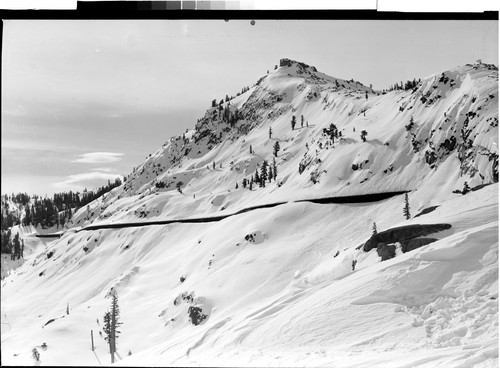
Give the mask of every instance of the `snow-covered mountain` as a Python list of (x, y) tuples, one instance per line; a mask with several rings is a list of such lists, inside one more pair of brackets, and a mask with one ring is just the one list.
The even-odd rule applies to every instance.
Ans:
[[(470, 64), (424, 78), (412, 89), (381, 92), (356, 82), (330, 77), (303, 63), (283, 58), (278, 68), (261, 79), (245, 93), (208, 109), (192, 131), (171, 139), (129, 174), (125, 183), (78, 211), (63, 236), (36, 249), (27, 261), (2, 282), (2, 364), (31, 363), (31, 350), (46, 341), (47, 348), (41, 352), (41, 364), (99, 365), (110, 362), (106, 342), (97, 334), (110, 301), (105, 297), (113, 287), (119, 296), (123, 326), (118, 343), (119, 365), (363, 366), (461, 366), (498, 365), (498, 70), (493, 64)], [(246, 212), (214, 222), (180, 223), (116, 229), (85, 230), (84, 226), (220, 216), (279, 201), (285, 204)], [(403, 217), (403, 194), (379, 202), (347, 204), (318, 204), (299, 200), (408, 191), (411, 219)], [(276, 169), (276, 178), (266, 181), (265, 187), (244, 185), (242, 181), (260, 175), (264, 161)], [(90, 350), (90, 329), (95, 333), (96, 352)], [(379, 234), (371, 236), (374, 222)], [(280, 149), (273, 153), (277, 141)]]

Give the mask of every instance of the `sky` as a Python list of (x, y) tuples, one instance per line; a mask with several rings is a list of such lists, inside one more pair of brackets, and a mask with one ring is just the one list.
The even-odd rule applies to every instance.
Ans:
[(192, 128), (214, 99), (219, 100), (253, 84), (284, 57), (304, 62), (329, 75), (345, 79), (354, 79), (378, 89), (386, 88), (396, 82), (423, 77), (480, 59), (484, 62), (498, 64), (498, 21), (452, 21), (280, 20), (256, 20), (253, 26), (249, 20), (64, 20), (4, 20), (2, 59), (1, 193), (25, 193), (51, 196), (55, 192), (96, 188), (117, 177), (126, 175), (170, 138)]

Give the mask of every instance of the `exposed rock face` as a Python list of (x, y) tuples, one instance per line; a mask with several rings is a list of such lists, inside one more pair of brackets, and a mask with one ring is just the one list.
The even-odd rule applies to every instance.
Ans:
[(412, 239), (405, 241), (401, 242), (401, 246), (403, 253), (405, 253), (423, 246), (431, 243), (437, 241), (437, 239), (435, 238), (415, 238), (417, 239)]
[(284, 59), (280, 59), (280, 67), (289, 67), (293, 65), (294, 64), (296, 64), (303, 69), (310, 68), (311, 71), (316, 72), (318, 72), (317, 71), (316, 67), (312, 66), (310, 66), (307, 64), (286, 58), (282, 58)]
[(289, 59), (285, 58), (281, 59), (280, 60), (280, 67), (291, 66), (292, 66), (293, 61)]
[(403, 243), (403, 242), (430, 234), (449, 229), (451, 228), (451, 224), (433, 224), (425, 225), (417, 224), (415, 225), (409, 225), (386, 230), (373, 235), (363, 246), (364, 251), (367, 252), (374, 248), (377, 248), (378, 244), (381, 243), (389, 244), (397, 242)]
[(390, 245), (380, 242), (377, 246), (377, 252), (379, 256), (380, 256), (382, 261), (384, 261), (395, 257), (396, 251), (396, 246), (394, 245)]

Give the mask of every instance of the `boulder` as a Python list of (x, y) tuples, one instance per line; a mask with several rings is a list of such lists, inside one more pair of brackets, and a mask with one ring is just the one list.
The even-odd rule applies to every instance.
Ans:
[(416, 239), (411, 239), (401, 242), (401, 246), (403, 253), (405, 253), (436, 241), (439, 239), (433, 238), (414, 238)]
[(452, 228), (450, 224), (416, 224), (414, 225), (408, 225), (390, 229), (375, 234), (364, 244), (363, 249), (366, 252), (377, 247), (379, 243), (389, 244), (398, 242), (402, 243), (409, 240)]
[(396, 253), (396, 246), (394, 245), (390, 245), (380, 242), (382, 243), (378, 243), (377, 248), (377, 252), (379, 256), (380, 256), (382, 261), (384, 261), (395, 257)]

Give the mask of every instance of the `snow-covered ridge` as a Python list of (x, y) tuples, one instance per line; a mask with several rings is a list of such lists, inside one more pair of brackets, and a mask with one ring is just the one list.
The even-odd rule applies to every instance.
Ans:
[[(498, 148), (496, 144), (498, 133), (498, 72), (494, 66), (486, 64), (467, 65), (424, 78), (413, 90), (381, 93), (354, 81), (346, 81), (328, 76), (303, 63), (283, 58), (278, 68), (262, 78), (246, 92), (237, 97), (208, 109), (192, 130), (181, 136), (171, 138), (132, 172), (124, 185), (91, 205), (94, 215), (89, 217), (85, 210), (78, 213), (73, 225), (82, 225), (93, 219), (114, 221), (176, 217), (180, 209), (191, 214), (209, 215), (230, 207), (235, 210), (252, 205), (301, 198), (344, 195), (386, 191), (417, 190), (429, 192), (429, 203), (436, 190), (451, 195), (453, 190), (462, 190), (465, 181), (470, 187), (498, 181)], [(250, 191), (242, 189), (242, 180), (250, 178), (265, 160), (273, 161), (273, 147), (277, 141), (281, 147), (276, 158), (278, 178), (263, 189)], [(338, 128), (339, 136), (333, 142), (326, 132), (332, 123)], [(297, 120), (296, 128), (292, 131), (290, 123), (293, 114)], [(359, 135), (365, 129), (368, 141), (363, 142)], [(183, 194), (176, 190), (180, 181)]]

